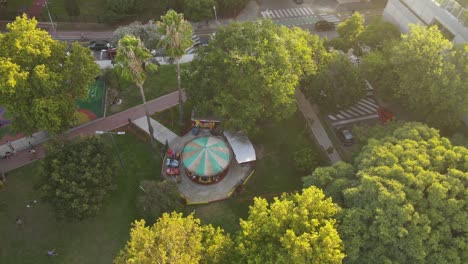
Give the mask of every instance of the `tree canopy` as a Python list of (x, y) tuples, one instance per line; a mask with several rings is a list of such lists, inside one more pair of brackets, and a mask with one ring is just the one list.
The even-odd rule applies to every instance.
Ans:
[(158, 45), (161, 38), (161, 35), (158, 30), (156, 23), (152, 21), (148, 21), (145, 25), (140, 22), (136, 21), (128, 25), (119, 27), (114, 31), (112, 39), (112, 44), (117, 45), (120, 39), (127, 35), (132, 35), (140, 39), (143, 43), (146, 48), (151, 49), (157, 49)]
[(418, 119), (435, 127), (447, 127), (456, 125), (464, 114), (468, 113), (468, 73), (468, 44), (463, 44), (454, 48), (452, 43), (444, 38), (436, 26), (426, 27), (411, 25), (409, 34), (403, 34), (400, 41), (394, 42), (381, 52), (376, 54), (369, 54), (362, 59), (364, 72), (369, 78), (378, 79), (374, 76), (380, 76), (381, 81), (378, 82), (379, 89), (399, 100), (407, 109), (416, 115)]
[(318, 73), (314, 75), (310, 75), (301, 82), (301, 85), (306, 94), (309, 98), (320, 106), (321, 110), (327, 113), (334, 113), (347, 108), (355, 104), (366, 95), (366, 85), (363, 78), (361, 76), (357, 66), (351, 62), (347, 55), (336, 52), (331, 54), (331, 59), (325, 66), (320, 69)]
[(184, 0), (184, 13), (189, 20), (197, 22), (214, 18), (214, 11), (213, 7), (215, 7), (217, 3), (216, 4), (216, 0)]
[(186, 92), (194, 103), (197, 112), (204, 114), (212, 114), (222, 119), (222, 123), (225, 128), (253, 133), (260, 122), (269, 118), (275, 118), (279, 120), (291, 115), (296, 109), (294, 93), (299, 80), (305, 72), (312, 73), (317, 69), (316, 61), (320, 60), (323, 47), (317, 36), (312, 36), (308, 33), (298, 28), (290, 29), (278, 26), (268, 19), (252, 22), (232, 23), (218, 31), (215, 37), (207, 48), (199, 52), (186, 71)]
[(341, 263), (344, 256), (343, 251), (343, 245), (336, 229), (336, 222), (334, 218), (339, 209), (319, 188), (311, 187), (303, 190), (302, 194), (284, 194), (279, 198), (275, 198), (271, 205), (264, 198), (254, 198), (254, 204), (250, 206), (248, 219), (240, 221), (241, 228), (236, 241), (236, 250), (239, 255), (237, 259), (239, 263)]
[(340, 217), (339, 233), (345, 244), (346, 260), (350, 263), (464, 263), (468, 256), (466, 249), (468, 238), (468, 198), (465, 193), (468, 186), (468, 150), (464, 147), (452, 145), (449, 140), (440, 136), (438, 131), (419, 123), (408, 123), (395, 130), (382, 139), (370, 139), (356, 160), (354, 167), (340, 162), (332, 167), (316, 169), (311, 176), (305, 178), (305, 187), (312, 184), (324, 189), (325, 193), (332, 196), (344, 208)]
[(46, 146), (47, 155), (42, 165), (42, 173), (43, 183), (41, 187), (41, 191), (45, 199), (50, 202), (59, 216), (63, 216), (80, 219), (95, 215), (100, 209), (104, 201), (114, 188), (113, 180), (115, 169), (111, 148), (96, 137), (82, 139), (77, 139), (66, 142), (56, 141)]
[(94, 78), (99, 74), (99, 69), (88, 49), (77, 44), (72, 45), (67, 56), (67, 48), (66, 44), (52, 39), (50, 35), (45, 31), (36, 27), (38, 22), (34, 19), (29, 19), (24, 15), (7, 25), (7, 32), (0, 34), (0, 94), (0, 105), (6, 108), (8, 112), (12, 113), (14, 121), (12, 125), (15, 130), (28, 134), (32, 134), (38, 130), (46, 130), (51, 133), (60, 133), (70, 128), (75, 122), (76, 100), (87, 96), (88, 85), (94, 82)]
[(355, 12), (351, 17), (341, 23), (337, 27), (338, 37), (333, 39), (327, 43), (328, 45), (333, 47), (336, 49), (342, 50), (346, 52), (351, 48), (358, 51), (358, 45), (359, 37), (364, 30), (365, 26), (364, 25), (364, 17), (359, 13)]
[(191, 215), (184, 217), (180, 214), (174, 212), (170, 214), (164, 213), (152, 227), (145, 226), (145, 220), (135, 221), (130, 233), (130, 239), (125, 247), (114, 261), (115, 264), (126, 263), (146, 263), (177, 264), (218, 263), (223, 261), (227, 261), (232, 243), (230, 236), (225, 234), (223, 230), (209, 225), (201, 225), (200, 220), (195, 218)]

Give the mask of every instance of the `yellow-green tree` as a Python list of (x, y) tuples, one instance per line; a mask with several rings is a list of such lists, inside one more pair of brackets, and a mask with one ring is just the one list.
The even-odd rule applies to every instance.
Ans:
[(325, 194), (336, 197), (343, 209), (340, 219), (339, 233), (345, 244), (346, 261), (350, 263), (465, 263), (468, 258), (466, 247), (468, 239), (468, 197), (466, 193), (468, 186), (468, 149), (460, 146), (452, 146), (449, 140), (440, 136), (438, 131), (419, 123), (410, 123), (400, 126), (381, 139), (370, 139), (355, 161), (354, 167), (341, 163), (328, 168), (317, 169), (313, 174), (305, 179), (305, 188), (311, 184), (324, 189)]
[(344, 256), (342, 242), (336, 229), (336, 222), (334, 218), (340, 208), (332, 202), (330, 198), (326, 198), (321, 190), (315, 187), (305, 188), (301, 194), (283, 194), (280, 198), (276, 198), (269, 204), (264, 198), (255, 198), (254, 203), (250, 208), (248, 218), (240, 222), (241, 228), (236, 239), (237, 263), (243, 263), (273, 264), (290, 263), (341, 263)]
[(145, 226), (145, 220), (136, 221), (131, 229), (130, 238), (126, 246), (115, 260), (116, 264), (130, 263), (151, 264), (155, 263), (162, 264), (185, 264), (208, 263), (220, 263), (227, 261), (229, 252), (232, 246), (232, 241), (229, 235), (224, 234), (224, 230), (208, 225), (201, 225), (200, 220), (195, 218), (191, 215), (184, 217), (180, 214), (174, 212), (170, 214), (165, 213), (152, 227)]
[(88, 49), (77, 44), (73, 44), (68, 54), (66, 44), (52, 39), (50, 35), (44, 30), (37, 28), (37, 20), (29, 19), (24, 15), (21, 17), (17, 17), (15, 21), (7, 25), (7, 31), (0, 34), (0, 105), (6, 108), (14, 116), (13, 128), (18, 131), (30, 134), (38, 130), (46, 130), (52, 133), (59, 133), (70, 128), (75, 122), (76, 100), (87, 96), (88, 87), (99, 73), (99, 69)]

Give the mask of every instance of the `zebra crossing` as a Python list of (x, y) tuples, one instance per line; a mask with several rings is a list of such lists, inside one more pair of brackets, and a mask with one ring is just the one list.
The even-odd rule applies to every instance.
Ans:
[(341, 19), (336, 16), (332, 14), (320, 13), (322, 14), (319, 14), (322, 19), (327, 21), (329, 22), (336, 23), (341, 21)]
[(286, 9), (270, 10), (261, 11), (261, 14), (263, 18), (268, 18), (275, 19), (279, 18), (296, 17), (312, 16), (315, 14), (313, 10), (311, 8), (307, 7), (303, 7), (299, 8), (290, 8)]
[(186, 54), (192, 54), (196, 53), (196, 47), (200, 42), (200, 37), (198, 35), (194, 35), (192, 36), (193, 44), (189, 49), (188, 47), (185, 51)]
[(371, 98), (364, 98), (359, 101), (353, 106), (345, 110), (340, 111), (333, 115), (328, 115), (328, 117), (331, 122), (333, 126), (336, 126), (355, 122), (369, 119), (378, 118), (377, 110), (379, 106), (375, 100)]

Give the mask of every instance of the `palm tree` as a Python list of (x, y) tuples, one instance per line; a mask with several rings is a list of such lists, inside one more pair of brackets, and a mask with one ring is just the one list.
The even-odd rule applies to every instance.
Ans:
[(146, 66), (146, 61), (152, 58), (150, 51), (144, 46), (139, 38), (131, 35), (127, 35), (118, 41), (117, 53), (115, 60), (116, 69), (121, 76), (134, 82), (139, 88), (143, 103), (147, 119), (151, 142), (152, 146), (154, 146), (154, 141), (153, 128), (150, 121), (149, 112), (146, 103), (146, 99), (143, 87), (143, 85), (146, 79), (146, 70), (151, 71), (157, 71), (157, 66), (151, 63)]
[(193, 45), (191, 24), (184, 19), (182, 14), (178, 14), (173, 10), (169, 10), (157, 23), (159, 31), (163, 34), (160, 44), (161, 47), (165, 48), (167, 55), (176, 61), (177, 69), (177, 75), (179, 98), (179, 121), (181, 126), (183, 127), (183, 117), (184, 119), (183, 109), (182, 90), (180, 74), (180, 58), (185, 54), (185, 50)]

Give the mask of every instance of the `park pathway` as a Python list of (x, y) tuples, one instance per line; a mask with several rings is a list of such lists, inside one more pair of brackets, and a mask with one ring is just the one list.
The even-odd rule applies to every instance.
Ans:
[[(95, 134), (95, 131), (110, 131), (123, 126), (129, 123), (129, 120), (134, 120), (145, 116), (145, 111), (143, 105), (137, 106), (118, 113), (84, 125), (73, 129), (65, 133), (66, 137), (70, 139), (81, 135), (86, 136)], [(2, 172), (5, 173), (16, 169), (32, 162), (38, 158), (43, 158), (45, 155), (43, 144), (33, 146), (37, 153), (33, 154), (29, 153), (29, 149), (25, 149), (16, 153), (12, 158), (0, 160), (0, 178)], [(150, 114), (161, 111), (174, 106), (178, 104), (178, 93), (176, 91), (147, 102), (148, 109)]]
[[(321, 147), (324, 152), (328, 157), (332, 164), (342, 160), (329, 138), (327, 133), (324, 128), (321, 122), (310, 103), (299, 89), (296, 89), (296, 96), (297, 104), (300, 110), (303, 114), (307, 123), (313, 134), (316, 140)], [(327, 149), (331, 148), (333, 149), (333, 153), (328, 153)]]

